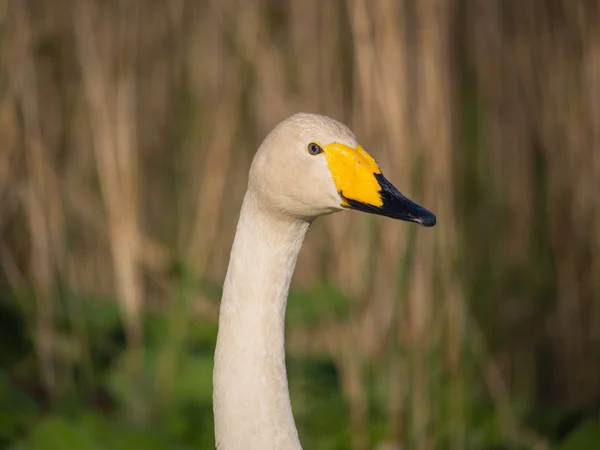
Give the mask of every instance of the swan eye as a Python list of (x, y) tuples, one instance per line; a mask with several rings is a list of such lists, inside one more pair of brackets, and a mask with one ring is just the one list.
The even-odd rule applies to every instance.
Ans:
[(316, 143), (312, 143), (308, 145), (308, 150), (309, 154), (313, 155), (317, 155), (323, 152), (322, 148), (317, 144)]

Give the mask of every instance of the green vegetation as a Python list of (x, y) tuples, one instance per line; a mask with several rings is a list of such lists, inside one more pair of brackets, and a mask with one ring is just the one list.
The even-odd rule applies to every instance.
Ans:
[[(212, 360), (216, 334), (216, 325), (196, 317), (183, 334), (176, 324), (181, 311), (146, 315), (144, 321), (145, 345), (143, 367), (135, 382), (139, 395), (133, 395), (127, 381), (128, 373), (124, 366), (127, 351), (117, 303), (104, 300), (82, 301), (87, 343), (78, 336), (69, 314), (57, 315), (57, 337), (63, 346), (61, 376), (56, 385), (57, 397), (50, 398), (37, 374), (31, 336), (19, 308), (26, 302), (5, 295), (2, 300), (0, 339), (4, 344), (0, 357), (4, 366), (0, 379), (0, 446), (9, 449), (53, 450), (66, 448), (89, 449), (176, 449), (213, 448), (212, 421)], [(350, 447), (351, 434), (347, 425), (349, 412), (336, 364), (330, 357), (301, 355), (294, 352), (287, 358), (291, 392), (300, 433), (307, 448), (346, 449)], [(531, 448), (522, 436), (508, 439), (501, 423), (504, 406), (483, 400), (486, 396), (477, 382), (480, 368), (477, 354), (466, 357), (464, 377), (461, 384), (470, 429), (464, 445), (466, 449)], [(600, 428), (594, 420), (575, 421), (564, 437), (561, 431), (571, 419), (567, 413), (540, 411), (538, 418), (548, 417), (536, 425), (540, 438), (556, 444), (546, 448), (561, 450), (591, 449), (600, 437)], [(390, 380), (384, 364), (377, 367), (364, 367), (370, 442), (382, 442), (389, 434), (386, 407), (386, 385)], [(344, 298), (331, 285), (291, 294), (291, 315), (302, 325), (330, 314), (344, 315), (343, 305), (319, 310), (327, 298)], [(435, 412), (436, 449), (452, 448), (452, 405), (445, 400), (449, 382), (433, 351), (429, 367), (439, 371), (432, 375), (432, 388), (440, 400)], [(140, 424), (129, 416), (130, 402), (141, 399), (145, 417)], [(177, 303), (185, 311), (191, 295)], [(176, 360), (170, 357), (174, 344), (178, 349)], [(507, 412), (513, 418), (518, 416), (516, 410)], [(92, 375), (86, 380), (85, 370)], [(64, 302), (57, 296), (56, 304)]]

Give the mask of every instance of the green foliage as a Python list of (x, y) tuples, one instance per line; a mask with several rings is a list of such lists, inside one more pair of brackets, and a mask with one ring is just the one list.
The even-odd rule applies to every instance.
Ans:
[(583, 423), (573, 432), (566, 438), (562, 444), (558, 446), (557, 450), (590, 450), (598, 447), (600, 440), (600, 422), (597, 418), (596, 420), (589, 420)]
[(31, 435), (28, 440), (28, 447), (32, 450), (61, 450), (67, 448), (74, 448), (82, 450), (98, 450), (99, 448), (94, 441), (85, 428), (78, 427), (59, 417), (52, 416), (41, 420), (33, 429)]
[(346, 400), (342, 394), (337, 369), (331, 360), (327, 359), (301, 358), (288, 357), (287, 365), (290, 376), (290, 393), (294, 409), (294, 413), (302, 442), (306, 448), (346, 449), (350, 446), (347, 423), (348, 415)]
[[(0, 373), (0, 446), (14, 450), (50, 450), (67, 448), (125, 450), (143, 448), (147, 450), (213, 448), (212, 389), (213, 356), (217, 329), (217, 324), (192, 317), (189, 311), (196, 292), (200, 291), (208, 298), (218, 302), (220, 286), (204, 281), (197, 283), (181, 271), (177, 274), (180, 285), (172, 308), (166, 313), (148, 313), (144, 319), (145, 344), (141, 368), (132, 381), (119, 311), (116, 302), (77, 298), (64, 290), (57, 292), (58, 305), (76, 301), (83, 305), (83, 322), (88, 338), (88, 347), (77, 339), (76, 325), (72, 323), (66, 307), (57, 309), (57, 327), (63, 337), (79, 347), (77, 354), (89, 352), (94, 377), (80, 381), (78, 374), (85, 359), (68, 357), (72, 377), (65, 381), (78, 380), (70, 394), (58, 398), (51, 404), (20, 389), (15, 381), (17, 374), (25, 386), (40, 385), (40, 379), (35, 366), (27, 365)], [(340, 450), (350, 448), (349, 405), (343, 392), (338, 365), (324, 352), (321, 356), (289, 355), (287, 361), (292, 401), (300, 435), (306, 448)], [(452, 382), (438, 357), (432, 353), (428, 360), (430, 388), (436, 399), (433, 426), (437, 450), (452, 449), (454, 426), (458, 410), (467, 427), (465, 446), (469, 449), (505, 448), (516, 449), (527, 448), (515, 441), (507, 441), (497, 405), (490, 401), (478, 382), (477, 355), (469, 356), (464, 363), (461, 376)], [(353, 301), (331, 284), (323, 283), (289, 294), (288, 327), (311, 327), (333, 320), (346, 320)], [(365, 389), (368, 406), (368, 434), (372, 446), (389, 438), (387, 387), (391, 381), (383, 363), (372, 370), (365, 367)], [(1, 357), (12, 364), (29, 356), (31, 337), (25, 324), (13, 319), (21, 317), (23, 303), (5, 296), (2, 302), (0, 322), (8, 324), (0, 332), (2, 343), (12, 339), (12, 345), (3, 345)], [(585, 422), (580, 428), (576, 427), (556, 449), (561, 450), (584, 450), (599, 439), (597, 422)], [(128, 405), (137, 399), (132, 389), (140, 394), (146, 414), (141, 423), (128, 415)], [(105, 403), (89, 400), (90, 394), (99, 392), (109, 398)], [(555, 420), (542, 430), (550, 437), (558, 425)]]
[(20, 390), (13, 387), (6, 373), (0, 371), (0, 443), (7, 443), (17, 438), (22, 433), (30, 427), (32, 422), (38, 413), (39, 409), (35, 402), (30, 397)]
[(55, 450), (69, 448), (81, 450), (126, 450), (142, 448), (148, 450), (186, 449), (185, 445), (178, 445), (176, 441), (168, 437), (159, 429), (148, 427), (125, 426), (110, 421), (99, 415), (85, 411), (78, 419), (72, 419), (56, 415), (46, 417), (39, 421), (32, 430), (30, 435), (20, 444), (20, 448), (31, 450)]
[(319, 283), (308, 289), (293, 291), (289, 294), (287, 321), (290, 326), (298, 325), (309, 326), (333, 319), (342, 319), (346, 318), (351, 306), (351, 300), (341, 292), (339, 288), (328, 283)]

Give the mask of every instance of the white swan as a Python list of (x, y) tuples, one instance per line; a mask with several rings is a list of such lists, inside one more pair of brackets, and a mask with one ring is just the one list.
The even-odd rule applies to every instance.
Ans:
[(292, 413), (286, 372), (284, 344), (284, 321), (288, 291), (299, 251), (310, 223), (317, 217), (346, 209), (355, 209), (430, 226), (435, 225), (436, 219), (432, 213), (404, 197), (381, 173), (376, 162), (358, 144), (354, 134), (344, 125), (325, 116), (310, 114), (296, 114), (278, 124), (266, 138), (258, 150), (251, 165), (247, 190), (244, 199), (232, 249), (221, 302), (213, 381), (213, 393), (216, 447), (220, 450), (300, 450), (301, 446)]

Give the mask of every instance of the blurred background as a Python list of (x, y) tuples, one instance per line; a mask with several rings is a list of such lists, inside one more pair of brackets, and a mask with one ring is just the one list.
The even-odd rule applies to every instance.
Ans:
[(600, 3), (595, 0), (168, 0), (0, 0), (0, 447), (14, 450), (103, 449), (213, 449), (211, 374), (220, 293), (251, 159), (262, 139), (278, 121), (297, 111), (324, 113), (348, 124), (396, 187), (437, 214), (439, 224), (432, 230), (351, 211), (321, 219), (313, 225), (300, 257), (288, 304), (287, 359), (293, 407), (304, 448), (331, 450), (599, 449), (600, 445)]

